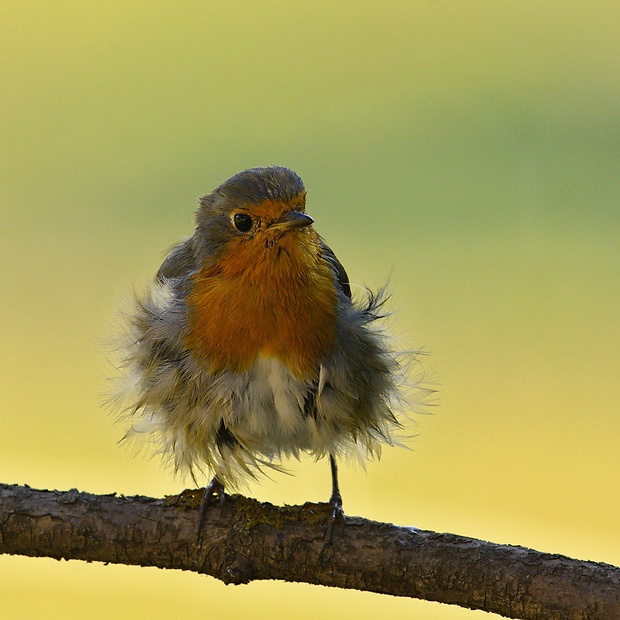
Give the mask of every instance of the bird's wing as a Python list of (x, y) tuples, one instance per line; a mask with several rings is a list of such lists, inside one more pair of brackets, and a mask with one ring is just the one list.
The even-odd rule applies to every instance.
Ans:
[(174, 246), (164, 261), (156, 275), (156, 279), (159, 281), (166, 279), (180, 278), (187, 275), (196, 270), (196, 259), (195, 259), (193, 238), (191, 237), (186, 240)]
[(347, 297), (351, 298), (351, 290), (348, 276), (345, 269), (329, 246), (328, 247), (321, 238), (320, 244), (323, 251), (323, 255), (334, 271), (336, 275), (338, 284)]
[[(342, 291), (347, 297), (351, 298), (351, 292), (348, 275), (346, 271), (329, 246), (320, 238), (320, 244), (324, 258), (328, 263), (335, 274), (338, 285)], [(322, 377), (323, 369), (321, 365), (318, 377), (309, 388), (304, 398), (303, 417), (316, 416), (316, 399), (321, 392), (323, 387), (323, 382)]]

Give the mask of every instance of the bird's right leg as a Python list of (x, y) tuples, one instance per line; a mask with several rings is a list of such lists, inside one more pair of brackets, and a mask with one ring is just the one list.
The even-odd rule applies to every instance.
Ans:
[(199, 544), (201, 539), (202, 530), (207, 509), (212, 499), (217, 495), (220, 503), (220, 508), (222, 508), (225, 500), (224, 487), (223, 483), (218, 480), (216, 475), (205, 488), (205, 492), (200, 504), (197, 531), (197, 544)]

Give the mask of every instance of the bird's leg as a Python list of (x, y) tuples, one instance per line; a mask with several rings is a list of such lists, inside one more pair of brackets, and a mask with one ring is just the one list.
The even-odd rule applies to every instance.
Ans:
[(330, 463), (332, 478), (332, 492), (329, 503), (331, 508), (331, 510), (327, 527), (324, 538), (324, 543), (319, 556), (321, 558), (326, 548), (332, 541), (333, 527), (336, 522), (342, 522), (344, 515), (342, 504), (342, 497), (339, 489), (338, 478), (338, 470), (336, 461), (334, 456), (330, 453)]
[(200, 504), (197, 531), (197, 544), (200, 544), (202, 529), (207, 509), (213, 497), (217, 494), (221, 508), (223, 508), (225, 498), (224, 491), (224, 485), (215, 476), (207, 486)]
[(344, 516), (342, 504), (342, 497), (339, 489), (338, 476), (338, 470), (336, 460), (334, 456), (330, 454), (330, 463), (332, 479), (332, 494), (329, 502), (332, 509), (330, 517), (330, 522), (332, 523), (337, 520), (341, 520)]

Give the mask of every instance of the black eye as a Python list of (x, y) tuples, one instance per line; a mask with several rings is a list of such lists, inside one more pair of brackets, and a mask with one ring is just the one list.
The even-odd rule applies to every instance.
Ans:
[(253, 225), (253, 221), (251, 217), (244, 213), (238, 213), (234, 215), (233, 220), (234, 225), (238, 231), (245, 233), (250, 231)]

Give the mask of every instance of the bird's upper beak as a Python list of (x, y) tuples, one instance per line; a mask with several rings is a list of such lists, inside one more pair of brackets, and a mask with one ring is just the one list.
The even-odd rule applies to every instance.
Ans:
[(271, 229), (286, 231), (305, 227), (310, 225), (314, 222), (313, 218), (304, 212), (293, 210), (283, 213), (281, 216), (275, 223), (270, 226)]

